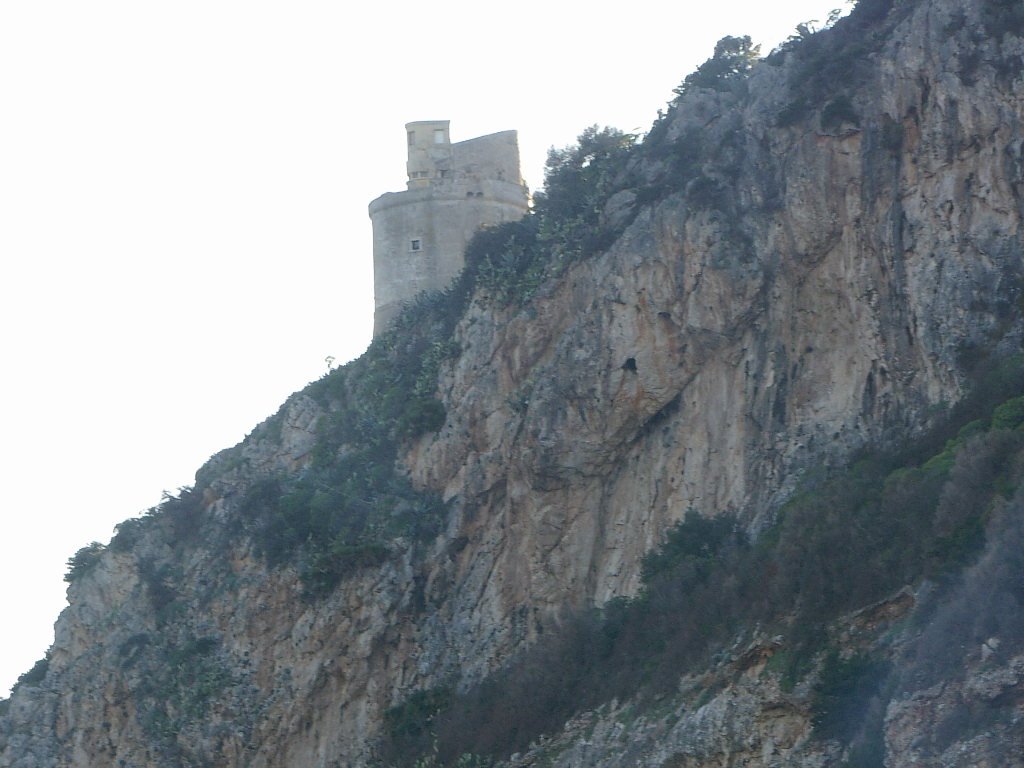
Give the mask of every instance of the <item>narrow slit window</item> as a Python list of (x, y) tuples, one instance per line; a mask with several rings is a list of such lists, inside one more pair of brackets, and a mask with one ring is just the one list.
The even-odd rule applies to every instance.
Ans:
[(415, 252), (422, 250), (422, 243), (421, 239), (412, 239), (410, 242), (410, 251)]

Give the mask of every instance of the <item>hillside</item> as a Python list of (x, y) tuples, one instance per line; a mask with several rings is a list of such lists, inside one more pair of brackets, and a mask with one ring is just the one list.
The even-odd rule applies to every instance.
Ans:
[(195, 485), (71, 558), (68, 607), (58, 621), (54, 646), (0, 706), (0, 766), (526, 766), (1024, 766), (1024, 496), (1024, 361), (1023, 356), (1024, 6), (1011, 0), (861, 0), (849, 16), (758, 61), (741, 37), (724, 40), (641, 142), (613, 130), (587, 129), (576, 146), (551, 155), (545, 189), (527, 220), (484, 232), (468, 247), (466, 272), (446, 293), (419, 301), (360, 358), (292, 396), (277, 414), (197, 471)]

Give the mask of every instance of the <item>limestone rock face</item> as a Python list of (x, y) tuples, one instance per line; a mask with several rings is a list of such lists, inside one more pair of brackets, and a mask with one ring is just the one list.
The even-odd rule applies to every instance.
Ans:
[[(646, 202), (641, 190), (624, 190), (608, 201), (606, 220), (630, 223), (607, 251), (576, 263), (523, 306), (503, 307), (480, 294), (455, 329), (460, 357), (442, 366), (437, 389), (448, 415), (443, 428), (404, 447), (402, 462), (415, 486), (440, 492), (452, 507), (443, 532), (423, 550), (395, 543), (392, 558), (347, 578), (325, 598), (308, 600), (293, 568), (269, 569), (246, 536), (231, 527), (241, 496), (269, 472), (302, 473), (311, 460), (325, 408), (301, 392), (243, 443), (202, 468), (202, 514), (189, 525), (163, 518), (133, 541), (114, 542), (70, 590), (43, 681), (18, 687), (0, 720), (0, 766), (367, 766), (386, 710), (418, 689), (453, 680), (464, 686), (485, 676), (569, 610), (637, 592), (641, 559), (687, 511), (737, 515), (753, 534), (763, 530), (806, 468), (846, 460), (859, 447), (914, 435), (964, 392), (964, 350), (1020, 346), (1024, 160), (1024, 40), (984, 34), (977, 6), (951, 0), (897, 3), (891, 28), (867, 59), (850, 103), (857, 121), (826, 122), (819, 113), (782, 127), (778, 115), (797, 89), (798, 63), (786, 56), (757, 68), (747, 83), (749, 97), (701, 91), (689, 94), (664, 128), (665, 142), (683, 142), (699, 127), (712, 145), (731, 147), (729, 168), (705, 167), (709, 179), (728, 178), (729, 215), (678, 193)], [(630, 719), (624, 702), (569, 723), (554, 747), (511, 759), (515, 766), (821, 766), (839, 763), (835, 745), (812, 741), (806, 691), (782, 692), (776, 679), (759, 675), (767, 650), (756, 665), (732, 661), (707, 674), (729, 681), (708, 689), (684, 680), (672, 716)], [(885, 724), (892, 765), (1003, 765), (1020, 722), (935, 750), (931, 732), (949, 696), (989, 701), (1020, 692), (1022, 668), (1019, 658), (977, 671), (959, 685), (925, 690), (892, 707)], [(635, 170), (653, 185), (672, 183), (672, 164), (647, 154)]]
[[(694, 210), (674, 196), (642, 211), (609, 252), (575, 267), (523, 312), (503, 314), (478, 305), (460, 328), (459, 344), (467, 351), (440, 384), (450, 418), (441, 434), (422, 440), (408, 457), (412, 476), (475, 509), (455, 580), (485, 575), (489, 603), (544, 612), (636, 591), (640, 558), (690, 507), (705, 514), (738, 513), (757, 531), (806, 465), (846, 457), (854, 448), (927, 425), (928, 414), (957, 399), (963, 382), (957, 355), (965, 348), (1010, 331), (1021, 261), (1019, 200), (1006, 170), (1021, 153), (1021, 82), (967, 85), (947, 69), (957, 47), (945, 31), (958, 5), (932, 2), (918, 6), (877, 56), (872, 79), (857, 94), (862, 126), (836, 131), (775, 127), (778, 102), (785, 98), (786, 67), (761, 67), (749, 83), (754, 102), (736, 110), (723, 95), (698, 94), (667, 131), (683, 137), (694, 120), (709, 126), (716, 140), (742, 136), (736, 193), (742, 220), (727, 223), (716, 211)], [(902, 135), (899, 151), (882, 146), (885, 131)], [(475, 590), (454, 590), (453, 599), (479, 599)]]
[(635, 713), (630, 706), (609, 706), (572, 720), (559, 736), (511, 759), (510, 768), (549, 764), (563, 768), (581, 768), (588, 766), (694, 768), (724, 765), (782, 768), (789, 766), (826, 766), (839, 764), (842, 756), (834, 744), (813, 741), (805, 691), (783, 692), (776, 679), (762, 675), (766, 651), (771, 654), (771, 646), (754, 644), (745, 653), (715, 671), (730, 682), (716, 693), (708, 695), (707, 685), (721, 682), (709, 676), (683, 679), (678, 701), (665, 702), (659, 709), (662, 714)]
[[(915, 693), (910, 699), (890, 706), (887, 715), (886, 729), (891, 768), (906, 768), (919, 765), (932, 765), (952, 768), (962, 766), (1024, 766), (1024, 658), (1017, 657), (986, 670), (972, 669), (965, 680), (949, 684), (940, 684)], [(1011, 715), (1001, 722), (989, 722), (968, 740), (944, 739), (944, 735), (956, 731), (959, 718), (968, 717), (971, 711), (995, 709), (994, 704), (1001, 699), (1015, 702), (1015, 706), (1007, 707)]]

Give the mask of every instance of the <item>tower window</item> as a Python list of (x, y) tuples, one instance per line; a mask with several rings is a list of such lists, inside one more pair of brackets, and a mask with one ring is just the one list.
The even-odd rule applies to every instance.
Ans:
[(408, 131), (408, 144), (410, 147), (414, 145), (415, 137), (415, 132), (413, 131)]
[(422, 243), (421, 239), (412, 239), (410, 242), (410, 251), (415, 252), (422, 250)]
[(445, 144), (445, 133), (444, 129), (434, 129), (434, 144)]

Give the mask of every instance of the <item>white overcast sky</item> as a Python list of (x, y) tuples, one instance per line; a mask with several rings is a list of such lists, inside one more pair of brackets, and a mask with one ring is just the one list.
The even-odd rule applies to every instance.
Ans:
[(108, 541), (114, 524), (159, 502), (163, 490), (191, 484), (195, 470), (212, 454), (237, 442), (293, 392), (324, 373), (328, 354), (343, 362), (361, 354), (370, 339), (372, 311), (371, 230), (365, 207), (376, 195), (404, 188), (405, 121), (450, 118), (453, 141), (506, 129), (518, 129), (525, 177), (532, 189), (540, 185), (546, 149), (565, 146), (591, 123), (644, 131), (684, 76), (710, 55), (717, 38), (748, 33), (768, 51), (805, 20), (822, 19), (845, 0), (725, 0), (721, 2), (558, 0), (342, 3), (317, 1), (123, 0), (12, 2), (0, 3), (0, 397), (4, 410), (0, 463), (3, 503), (0, 513), (0, 694), (48, 648), (64, 597), (65, 560), (90, 540)]

